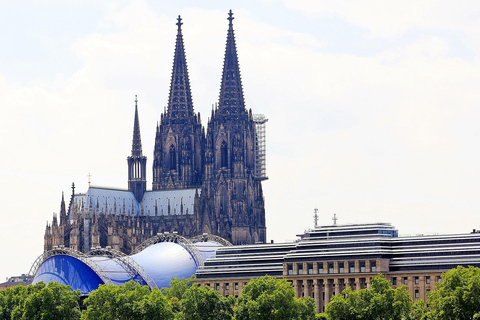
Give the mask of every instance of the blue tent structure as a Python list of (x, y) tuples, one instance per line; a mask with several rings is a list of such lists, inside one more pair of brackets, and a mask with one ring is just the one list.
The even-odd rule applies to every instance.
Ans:
[(80, 290), (82, 295), (87, 295), (101, 284), (108, 284), (121, 285), (131, 280), (143, 285), (147, 285), (151, 288), (160, 288), (169, 287), (172, 277), (188, 278), (195, 274), (196, 270), (203, 265), (204, 261), (214, 255), (219, 247), (232, 245), (227, 241), (218, 237), (206, 234), (191, 239), (187, 239), (174, 233), (165, 233), (154, 236), (137, 247), (133, 254), (128, 256), (110, 248), (96, 248), (86, 254), (70, 248), (60, 246), (44, 253), (35, 261), (30, 272), (34, 277), (33, 284), (43, 281), (47, 283), (52, 281), (71, 286), (72, 290)]

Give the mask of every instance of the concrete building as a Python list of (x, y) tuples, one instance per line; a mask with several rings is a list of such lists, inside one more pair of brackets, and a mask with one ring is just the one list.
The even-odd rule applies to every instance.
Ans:
[(323, 311), (333, 295), (337, 294), (348, 287), (357, 290), (370, 287), (372, 278), (381, 273), (392, 282), (393, 288), (405, 284), (414, 300), (426, 299), (426, 294), (433, 289), (435, 284), (441, 280), (441, 274), (459, 265), (480, 267), (480, 234), (475, 229), (472, 233), (441, 235), (424, 235), (399, 237), (398, 232), (391, 224), (383, 223), (371, 224), (337, 225), (317, 227), (300, 235), (300, 239), (295, 242), (236, 246), (219, 248), (215, 256), (207, 260), (202, 268), (198, 269), (196, 282), (203, 286), (209, 286), (226, 296), (231, 295), (240, 296), (244, 285), (253, 278), (269, 275), (279, 278), (285, 278), (294, 285), (297, 297), (310, 296), (316, 301), (317, 312)]

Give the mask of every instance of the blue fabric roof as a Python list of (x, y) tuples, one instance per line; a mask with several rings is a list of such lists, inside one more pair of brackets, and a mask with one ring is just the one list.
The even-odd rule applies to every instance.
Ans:
[[(86, 257), (85, 263), (74, 257), (60, 254), (50, 257), (43, 262), (38, 269), (33, 280), (33, 284), (43, 281), (47, 283), (53, 281), (68, 285), (74, 290), (79, 290), (85, 295), (96, 289), (107, 280), (116, 285), (121, 285), (131, 280), (143, 285), (147, 284), (134, 267), (129, 264), (128, 260), (106, 256), (98, 256)], [(170, 242), (159, 242), (148, 247), (136, 254), (130, 256), (154, 281), (159, 288), (169, 287), (172, 277), (188, 278), (195, 274), (198, 266), (190, 252), (181, 244)], [(221, 245), (215, 242), (199, 242), (194, 244), (203, 260), (212, 256)], [(103, 279), (93, 270), (98, 270)]]

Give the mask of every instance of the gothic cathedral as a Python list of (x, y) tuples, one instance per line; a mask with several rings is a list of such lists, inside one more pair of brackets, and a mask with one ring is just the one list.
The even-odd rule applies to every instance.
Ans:
[(219, 101), (212, 113), (205, 130), (201, 123), (200, 113), (194, 111), (183, 42), (181, 17), (178, 17), (175, 51), (168, 104), (157, 125), (154, 150), (152, 190), (147, 191), (146, 170), (147, 157), (143, 156), (139, 123), (137, 99), (135, 99), (134, 127), (131, 156), (127, 157), (128, 169), (128, 190), (112, 189), (90, 186), (86, 193), (76, 193), (73, 184), (70, 202), (66, 207), (63, 194), (58, 222), (56, 214), (51, 224), (47, 224), (45, 235), (45, 252), (56, 246), (66, 246), (86, 253), (93, 248), (109, 246), (128, 254), (139, 244), (157, 233), (166, 232), (176, 232), (185, 237), (193, 237), (206, 233), (219, 236), (235, 244), (265, 243), (266, 239), (265, 208), (261, 182), (266, 179), (265, 166), (264, 126), (266, 119), (261, 115), (254, 115), (245, 106), (233, 27), (233, 13), (229, 11), (229, 22)]

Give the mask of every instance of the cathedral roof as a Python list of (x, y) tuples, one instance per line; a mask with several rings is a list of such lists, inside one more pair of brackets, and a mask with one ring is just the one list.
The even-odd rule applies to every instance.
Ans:
[(146, 191), (143, 198), (142, 202), (138, 203), (132, 191), (110, 188), (95, 187), (93, 186), (88, 189), (87, 193), (74, 195), (74, 204), (79, 211), (87, 210), (91, 207), (92, 213), (100, 213), (134, 215), (147, 215), (152, 216), (159, 215), (182, 215), (194, 213), (194, 200), (197, 189), (188, 189), (157, 191)]
[(191, 94), (186, 60), (181, 26), (182, 24), (180, 15), (178, 16), (176, 41), (173, 66), (168, 107), (168, 117), (175, 119), (185, 119), (194, 116), (193, 105)]
[(238, 60), (233, 25), (233, 19), (234, 19), (232, 11), (230, 10), (228, 19), (229, 21), (229, 27), (227, 35), (227, 39), (225, 53), (219, 101), (219, 111), (229, 113), (241, 112), (244, 111), (245, 107)]

